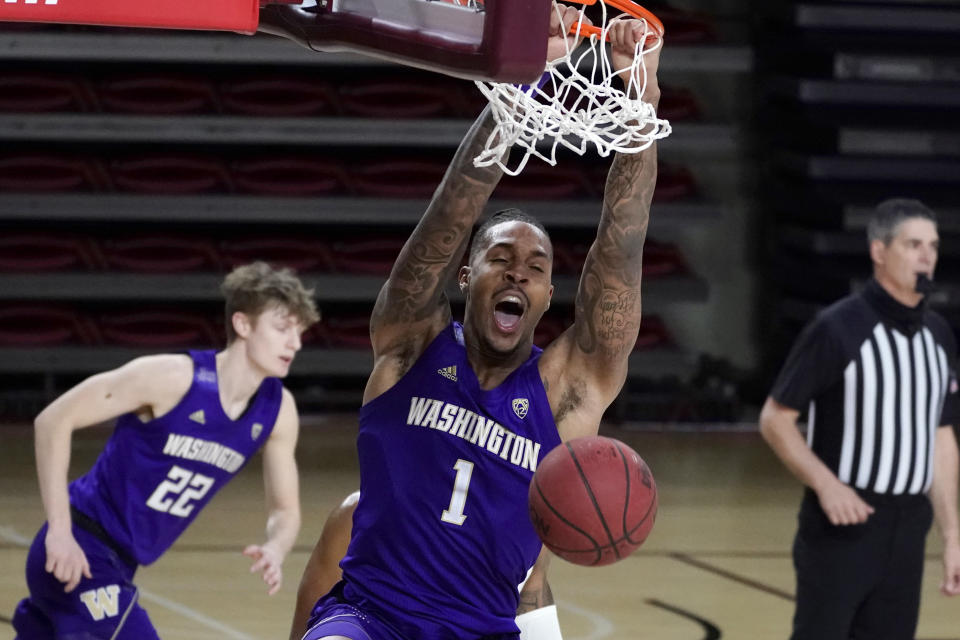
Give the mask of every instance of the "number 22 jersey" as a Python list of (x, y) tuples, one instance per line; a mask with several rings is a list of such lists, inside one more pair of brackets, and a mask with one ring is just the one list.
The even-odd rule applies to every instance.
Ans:
[(282, 395), (282, 382), (276, 378), (264, 379), (245, 412), (236, 420), (231, 420), (223, 411), (218, 391), (215, 351), (190, 351), (194, 366), (193, 380), (187, 393), (173, 409), (159, 418), (144, 423), (133, 413), (120, 416), (105, 448), (89, 472), (69, 484), (71, 506), (97, 521), (110, 537), (139, 564), (146, 565), (156, 560), (187, 527), (218, 490), (234, 476), (269, 437), (278, 416)]
[(351, 543), (342, 563), (345, 599), (373, 612), (411, 640), (459, 640), (517, 633), (515, 622), (519, 587), (542, 547), (528, 516), (527, 490), (538, 463), (560, 440), (538, 369), (541, 350), (535, 346), (528, 360), (491, 391), (481, 389), (467, 359), (461, 324), (452, 323), (434, 339), (410, 370), (393, 387), (361, 408), (358, 447), (361, 475), (360, 499), (354, 516)]

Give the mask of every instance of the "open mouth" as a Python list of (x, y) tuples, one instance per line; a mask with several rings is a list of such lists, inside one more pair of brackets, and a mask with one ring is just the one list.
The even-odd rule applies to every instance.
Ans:
[(522, 319), (524, 312), (524, 306), (518, 297), (514, 296), (510, 296), (497, 303), (494, 308), (494, 315), (497, 326), (501, 331), (510, 332), (516, 329)]

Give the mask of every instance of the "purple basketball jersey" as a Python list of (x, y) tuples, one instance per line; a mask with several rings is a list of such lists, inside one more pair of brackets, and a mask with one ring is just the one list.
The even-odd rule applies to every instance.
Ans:
[(494, 390), (482, 390), (466, 356), (461, 326), (454, 322), (434, 340), (406, 375), (394, 387), (361, 408), (358, 447), (361, 475), (361, 496), (354, 516), (352, 540), (343, 562), (345, 599), (372, 610), (411, 640), (443, 640), (517, 634), (514, 618), (518, 603), (518, 587), (535, 561), (542, 546), (528, 517), (527, 490), (538, 463), (560, 440), (537, 366), (541, 350), (535, 347), (529, 359)]
[(219, 396), (214, 351), (191, 351), (195, 372), (191, 386), (180, 402), (167, 414), (145, 423), (132, 413), (118, 417), (113, 434), (91, 470), (71, 483), (69, 489), (71, 506), (96, 520), (117, 544), (143, 566), (152, 563), (175, 541), (219, 489), (234, 476), (268, 438), (276, 421), (282, 397), (282, 382), (275, 378), (265, 378), (244, 414), (236, 420), (230, 420), (223, 411)]

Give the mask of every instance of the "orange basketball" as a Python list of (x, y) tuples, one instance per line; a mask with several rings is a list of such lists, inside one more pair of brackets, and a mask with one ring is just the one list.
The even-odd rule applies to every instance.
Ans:
[(636, 452), (624, 443), (612, 438), (593, 436), (575, 439), (564, 443), (547, 454), (537, 468), (529, 489), (529, 505), (530, 517), (541, 540), (552, 552), (573, 563), (588, 566), (606, 565), (625, 558), (643, 543), (653, 526), (658, 506), (656, 485), (648, 466)]

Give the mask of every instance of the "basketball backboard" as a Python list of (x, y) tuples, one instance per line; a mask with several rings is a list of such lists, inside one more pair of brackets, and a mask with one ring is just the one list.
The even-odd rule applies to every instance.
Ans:
[(352, 51), (462, 78), (506, 82), (534, 82), (542, 75), (546, 60), (546, 45), (551, 7), (550, 0), (486, 0), (486, 4), (463, 1), (463, 5), (445, 0), (330, 0), (314, 6), (271, 5), (261, 8), (260, 30), (292, 39), (309, 48), (320, 51)]

